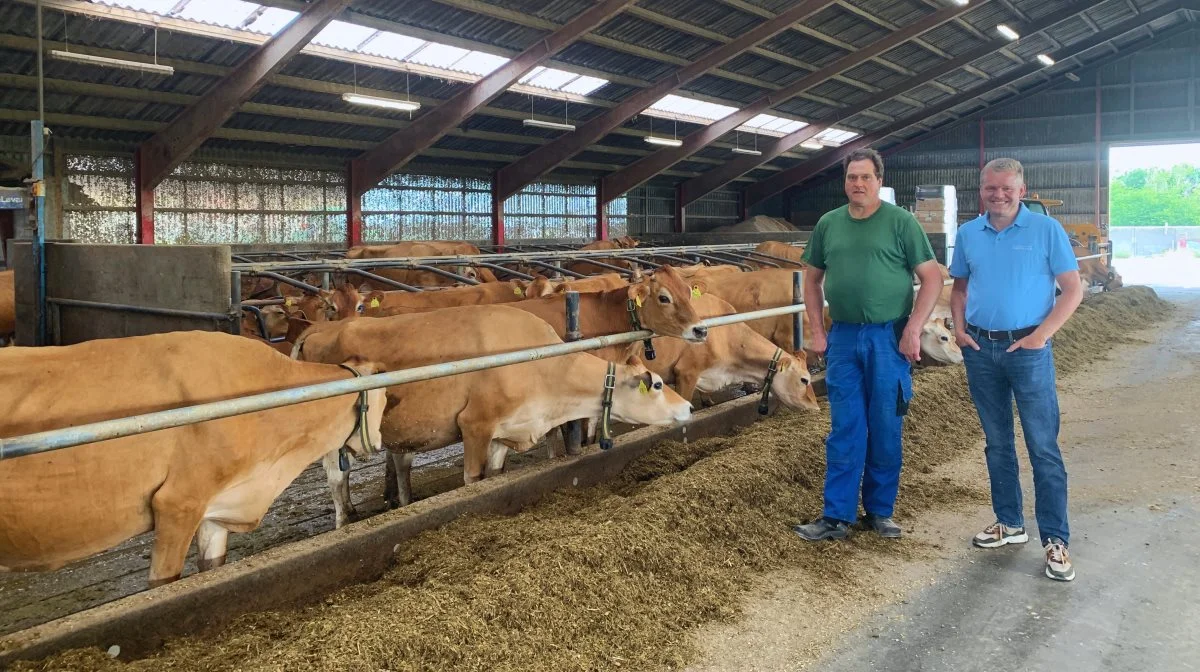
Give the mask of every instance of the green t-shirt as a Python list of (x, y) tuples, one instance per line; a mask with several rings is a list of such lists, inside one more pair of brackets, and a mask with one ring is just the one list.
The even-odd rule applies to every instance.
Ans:
[(913, 215), (900, 207), (884, 202), (874, 214), (864, 220), (850, 217), (848, 205), (827, 213), (820, 219), (809, 240), (802, 257), (804, 263), (825, 271), (824, 288), (832, 320), (853, 323), (883, 323), (908, 316), (914, 307), (913, 271), (917, 265), (935, 258), (928, 238)]

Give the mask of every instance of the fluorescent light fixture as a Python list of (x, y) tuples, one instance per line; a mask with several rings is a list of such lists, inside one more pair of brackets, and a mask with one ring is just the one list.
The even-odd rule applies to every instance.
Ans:
[(959, 6), (965, 6), (969, 4), (969, 0), (952, 0), (952, 4)]
[(1064, 75), (1067, 79), (1073, 82), (1079, 82), (1080, 78), (1075, 74), (1071, 72), (1069, 72)]
[(819, 150), (824, 148), (823, 144), (817, 141), (811, 140), (802, 142), (800, 146), (803, 148), (813, 150)]
[(347, 92), (342, 94), (342, 99), (346, 102), (355, 104), (379, 107), (403, 111), (414, 111), (420, 109), (421, 105), (417, 102), (370, 96), (354, 93)]
[(1011, 41), (1015, 41), (1020, 38), (1019, 34), (1005, 24), (997, 24), (996, 29), (1002, 36)]
[(523, 125), (533, 127), (556, 130), (573, 131), (577, 128), (575, 125), (567, 123), (545, 121), (534, 119), (523, 119)]
[(679, 147), (682, 145), (682, 141), (674, 138), (665, 138), (654, 136), (648, 136), (644, 138), (646, 143), (657, 145), (672, 147)]
[(1054, 66), (1055, 62), (1051, 57), (1045, 54), (1040, 54), (1037, 56), (1037, 60), (1047, 67)]
[(79, 63), (116, 68), (163, 75), (174, 75), (174, 67), (154, 63), (110, 58), (81, 53), (58, 50), (50, 50), (49, 54), (51, 58)]
[(731, 149), (732, 152), (736, 154), (740, 154), (756, 156), (761, 156), (762, 152), (758, 150), (736, 147)]

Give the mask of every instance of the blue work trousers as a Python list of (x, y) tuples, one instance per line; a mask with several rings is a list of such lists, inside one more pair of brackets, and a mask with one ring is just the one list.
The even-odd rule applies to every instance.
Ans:
[(1060, 418), (1053, 352), (1050, 344), (1039, 350), (1019, 349), (1011, 353), (1006, 352), (1013, 340), (994, 341), (972, 334), (981, 349), (962, 348), (970, 391), (986, 437), (985, 455), (989, 473), (993, 508), (998, 521), (1010, 527), (1024, 527), (1022, 491), (1015, 445), (1013, 404), (1015, 400), (1033, 473), (1036, 518), (1042, 545), (1052, 536), (1069, 543), (1067, 475), (1058, 444)]
[(911, 365), (899, 351), (893, 323), (861, 324), (834, 322), (828, 337), (826, 381), (832, 428), (826, 442), (827, 467), (824, 494), (824, 517), (851, 523), (857, 520), (860, 491), (864, 510), (869, 514), (890, 517), (893, 513), (902, 463), (902, 423), (912, 396)]

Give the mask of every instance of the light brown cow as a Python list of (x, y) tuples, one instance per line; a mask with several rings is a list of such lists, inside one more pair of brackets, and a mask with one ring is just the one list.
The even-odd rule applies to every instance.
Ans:
[(527, 299), (527, 290), (544, 291), (547, 281), (539, 278), (531, 283), (517, 280), (464, 287), (455, 287), (418, 292), (396, 291), (372, 291), (361, 297), (364, 308), (361, 315), (374, 317), (421, 312), (459, 306), (501, 304)]
[(16, 329), (14, 272), (13, 270), (0, 271), (0, 344), (12, 337)]
[[(413, 453), (437, 449), (462, 440), (464, 445), (464, 481), (468, 484), (502, 471), (508, 449), (527, 451), (552, 428), (571, 420), (599, 416), (608, 363), (590, 354), (579, 353), (386, 388), (389, 406), (381, 428), (396, 471), (397, 502), (411, 503), (409, 475)], [(299, 338), (292, 356), (309, 361), (341, 361), (353, 357), (368, 357), (394, 370), (562, 343), (551, 327), (535, 316), (507, 305), (458, 307), (424, 313), (317, 325)], [(657, 425), (683, 422), (690, 417), (691, 405), (635, 361), (617, 366), (612, 405), (612, 419), (637, 424)], [(352, 513), (346, 474), (338, 469), (335, 453), (324, 460), (334, 496), (337, 526), (341, 526)]]
[[(426, 257), (480, 255), (481, 251), (475, 245), (460, 241), (412, 241), (378, 246), (362, 246), (351, 248), (346, 255), (346, 259), (367, 259), (409, 257)], [(456, 280), (431, 271), (394, 268), (370, 268), (364, 270), (395, 281), (419, 287), (451, 286), (460, 283)], [(461, 264), (441, 268), (455, 274), (485, 283), (497, 281), (496, 275), (488, 268), (477, 268), (468, 264)], [(369, 280), (364, 284), (373, 287), (380, 282), (372, 284)]]
[(692, 265), (674, 267), (685, 280), (705, 280), (731, 273), (739, 273), (743, 270), (736, 265), (728, 264), (707, 265), (701, 264), (696, 264)]
[(313, 322), (333, 321), (362, 315), (365, 311), (365, 299), (353, 285), (344, 284), (331, 291), (321, 290), (317, 295), (307, 294), (300, 297), (285, 297), (283, 309), (289, 318), (294, 317)]
[[(178, 579), (193, 535), (197, 540), (201, 571), (223, 565), (228, 533), (255, 530), (275, 498), (314, 460), (345, 445), (357, 456), (366, 457), (380, 442), (379, 426), (386, 408), (383, 389), (367, 392), (368, 408), (365, 428), (360, 424), (359, 395), (353, 394), (0, 461), (0, 571), (45, 571), (90, 556), (150, 530), (155, 532), (149, 579), (152, 586)], [(353, 373), (334, 365), (295, 362), (248, 339), (214, 332), (175, 332), (145, 336), (96, 340), (65, 347), (13, 348), (0, 351), (0, 436), (11, 437), (69, 426), (352, 377)], [(344, 360), (362, 374), (374, 373), (376, 365)]]
[(557, 294), (565, 293), (569, 291), (576, 291), (582, 293), (588, 293), (623, 287), (629, 284), (629, 280), (615, 272), (591, 276), (586, 278), (570, 279), (559, 281), (548, 281), (548, 287), (550, 291), (539, 294), (531, 290), (529, 298), (536, 298), (540, 296), (547, 296), (552, 293)]
[[(694, 394), (708, 395), (734, 384), (760, 384), (764, 382), (770, 364), (776, 352), (781, 349), (743, 323), (711, 328), (704, 344), (690, 344), (675, 338), (654, 338), (656, 359), (645, 361), (648, 368), (662, 376), (665, 382), (674, 384), (681, 396), (690, 400)], [(784, 350), (779, 359), (771, 390), (784, 405), (794, 409), (815, 410), (819, 408), (803, 350), (795, 357)], [(701, 317), (708, 318), (737, 312), (730, 303), (710, 294), (692, 299)]]
[[(1103, 257), (1078, 260), (1080, 277), (1085, 297), (1092, 286), (1100, 286), (1105, 291), (1111, 291), (1123, 287), (1123, 280), (1118, 273), (1107, 265)], [(1087, 248), (1075, 247), (1074, 251), (1077, 257), (1093, 255)]]
[[(797, 267), (803, 268), (804, 264), (800, 260), (805, 249), (785, 242), (775, 241), (764, 241), (755, 247), (756, 252), (792, 262)], [(776, 268), (760, 260), (752, 262), (762, 269)], [(789, 267), (774, 259), (775, 264), (783, 264), (776, 267), (785, 268)]]
[[(640, 244), (638, 240), (628, 236), (623, 236), (615, 239), (591, 242), (581, 247), (579, 251), (632, 249)], [(589, 274), (594, 274), (606, 272), (604, 267), (582, 261), (577, 261), (563, 267), (576, 273)], [(596, 257), (595, 261), (626, 269), (633, 270), (640, 267), (632, 262), (613, 257)]]
[[(580, 294), (580, 329), (584, 338), (630, 331), (634, 324), (634, 316), (641, 326), (663, 336), (673, 336), (692, 342), (701, 342), (706, 338), (707, 329), (699, 324), (700, 319), (693, 305), (691, 290), (673, 268), (665, 267), (661, 271), (636, 283), (621, 288)], [(551, 325), (560, 336), (565, 334), (565, 293), (513, 303), (513, 307), (533, 313)]]

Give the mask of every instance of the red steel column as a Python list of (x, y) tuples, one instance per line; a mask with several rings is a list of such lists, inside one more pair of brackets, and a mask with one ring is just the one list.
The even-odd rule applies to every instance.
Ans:
[(1095, 86), (1095, 152), (1094, 163), (1095, 173), (1094, 177), (1095, 183), (1095, 226), (1103, 232), (1108, 229), (1101, 224), (1102, 208), (1102, 201), (1101, 184), (1102, 176), (1101, 172), (1102, 150), (1102, 103), (1101, 72), (1097, 70), (1094, 75), (1096, 79)]
[(497, 179), (493, 177), (491, 195), (492, 235), (492, 243), (501, 251), (505, 243), (504, 204), (504, 199), (499, 195)]
[(347, 198), (347, 247), (354, 247), (362, 244), (362, 192), (360, 188), (362, 167), (360, 159), (351, 159), (347, 164), (346, 194)]
[(683, 202), (682, 189), (682, 184), (678, 184), (675, 189), (674, 202), (674, 208), (673, 229), (675, 233), (684, 233), (686, 229), (686, 207)]
[(606, 208), (608, 200), (605, 197), (603, 178), (596, 181), (596, 240), (609, 240), (610, 236)]
[(143, 155), (140, 148), (134, 153), (135, 214), (135, 243), (140, 244), (154, 244), (154, 187), (146, 183), (144, 176)]

